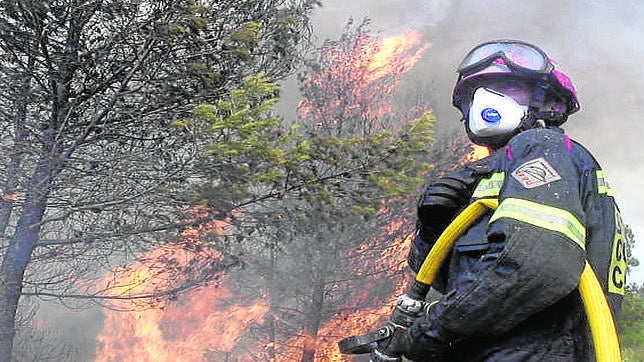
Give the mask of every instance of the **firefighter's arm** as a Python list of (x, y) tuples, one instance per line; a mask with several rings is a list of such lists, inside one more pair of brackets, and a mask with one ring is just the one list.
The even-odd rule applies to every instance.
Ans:
[(504, 333), (536, 313), (546, 308), (572, 292), (577, 286), (584, 267), (585, 257), (584, 247), (585, 237), (584, 219), (579, 192), (579, 178), (562, 136), (550, 130), (529, 130), (515, 137), (509, 144), (512, 154), (508, 154), (508, 171), (499, 199), (499, 207), (491, 217), (486, 235), (491, 248), (480, 259), (486, 261), (486, 267), (476, 276), (461, 284), (442, 298), (426, 316), (417, 320), (410, 328), (410, 333), (420, 340), (430, 338), (451, 342), (459, 338)]

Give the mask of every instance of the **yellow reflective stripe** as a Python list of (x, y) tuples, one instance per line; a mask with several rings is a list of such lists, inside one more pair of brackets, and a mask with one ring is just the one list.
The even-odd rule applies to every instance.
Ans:
[(626, 282), (625, 278), (627, 270), (626, 253), (626, 244), (627, 244), (625, 228), (619, 212), (615, 207), (615, 233), (612, 248), (612, 254), (609, 271), (608, 279), (608, 291), (615, 294), (624, 295), (626, 287)]
[(602, 170), (597, 170), (596, 172), (596, 176), (598, 188), (598, 193), (601, 194), (605, 194), (609, 196), (614, 196), (614, 192), (612, 188), (610, 186), (608, 182), (604, 171)]
[(585, 249), (585, 227), (573, 214), (566, 210), (553, 207), (521, 199), (509, 198), (502, 201), (499, 207), (490, 219), (490, 223), (501, 218), (511, 218), (520, 221), (545, 229), (561, 233), (577, 244), (583, 249)]
[(496, 197), (500, 195), (500, 190), (503, 185), (505, 177), (505, 172), (498, 172), (493, 174), (489, 177), (480, 180), (472, 195), (473, 198)]

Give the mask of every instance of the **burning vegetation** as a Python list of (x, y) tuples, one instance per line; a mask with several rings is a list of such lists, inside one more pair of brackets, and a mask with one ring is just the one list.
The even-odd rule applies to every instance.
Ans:
[[(176, 283), (186, 269), (195, 270), (189, 261), (200, 260), (216, 263), (224, 259), (220, 253), (200, 240), (208, 235), (226, 235), (231, 233), (229, 224), (220, 221), (185, 230), (180, 243), (168, 245), (140, 258), (142, 263), (125, 268), (105, 281), (114, 294), (125, 298), (112, 304), (105, 314), (104, 326), (98, 337), (96, 361), (302, 361), (350, 361), (353, 357), (340, 355), (336, 342), (345, 336), (360, 334), (381, 324), (389, 315), (396, 296), (402, 293), (410, 277), (403, 263), (413, 226), (412, 215), (404, 205), (407, 201), (389, 199), (380, 205), (375, 217), (365, 216), (364, 208), (357, 212), (349, 200), (311, 193), (295, 199), (280, 211), (270, 210), (264, 215), (275, 225), (255, 227), (263, 236), (246, 245), (244, 251), (248, 257), (246, 268), (226, 274), (219, 273), (215, 283), (197, 284), (176, 298), (154, 295), (154, 290), (169, 288), (157, 283)], [(401, 120), (408, 119), (397, 111), (391, 101), (394, 90), (403, 75), (411, 69), (429, 47), (414, 30), (392, 37), (372, 37), (363, 29), (364, 24), (353, 31), (348, 27), (339, 41), (327, 42), (322, 46), (319, 57), (302, 77), (304, 99), (299, 104), (300, 122), (314, 135), (349, 139), (370, 136), (403, 128)], [(315, 172), (331, 172), (334, 160), (330, 155), (326, 164), (317, 164)], [(412, 111), (415, 117), (430, 117), (427, 106), (419, 105)], [(353, 186), (339, 185), (349, 195), (357, 191), (362, 184)], [(176, 270), (156, 269), (161, 264), (175, 266)], [(148, 297), (131, 300), (124, 297), (135, 294)], [(348, 185), (355, 181), (348, 178), (343, 182)], [(479, 157), (480, 150), (469, 157)], [(211, 265), (204, 261), (199, 267)], [(391, 174), (391, 179), (402, 176)]]

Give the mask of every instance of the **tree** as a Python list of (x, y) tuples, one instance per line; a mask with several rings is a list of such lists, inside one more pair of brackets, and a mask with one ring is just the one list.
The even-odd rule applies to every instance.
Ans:
[(620, 334), (620, 341), (625, 360), (634, 362), (639, 361), (643, 361), (642, 357), (644, 353), (644, 301), (632, 293), (626, 293), (623, 308), (618, 323)]
[[(185, 208), (192, 200), (169, 193), (190, 181), (191, 164), (197, 151), (193, 141), (195, 135), (173, 124), (190, 117), (200, 103), (213, 103), (243, 84), (244, 79), (261, 71), (276, 80), (287, 75), (294, 69), (308, 36), (308, 16), (316, 1), (193, 1), (183, 0), (151, 1), (64, 1), (4, 1), (0, 6), (0, 92), (1, 154), (0, 179), (3, 193), (0, 208), (0, 230), (2, 234), (2, 264), (0, 268), (0, 361), (10, 361), (16, 313), (21, 296), (48, 296), (52, 298), (115, 298), (105, 290), (97, 290), (88, 282), (138, 253), (177, 238), (173, 232), (181, 229)], [(191, 285), (170, 285), (170, 291), (157, 290), (150, 297), (170, 295)], [(210, 264), (210, 271), (227, 267), (225, 263)], [(193, 285), (201, 280), (189, 280)]]
[[(402, 239), (413, 231), (413, 223), (409, 221), (415, 201), (408, 195), (424, 181), (421, 176), (429, 170), (432, 151), (434, 117), (421, 104), (413, 115), (395, 111), (391, 101), (395, 86), (411, 63), (404, 62), (418, 55), (418, 47), (410, 49), (400, 45), (388, 49), (382, 38), (368, 34), (365, 23), (354, 28), (351, 21), (339, 40), (325, 42), (302, 76), (304, 97), (300, 108), (302, 117), (294, 128), (303, 135), (297, 137), (290, 127), (274, 137), (289, 137), (297, 153), (284, 155), (267, 154), (260, 157), (245, 157), (241, 147), (234, 151), (217, 147), (208, 164), (217, 164), (217, 159), (224, 156), (231, 157), (240, 168), (238, 182), (245, 183), (263, 176), (276, 182), (271, 188), (282, 196), (279, 204), (256, 203), (244, 212), (243, 219), (236, 227), (248, 231), (239, 245), (247, 262), (240, 284), (270, 297), (270, 309), (264, 331), (255, 334), (267, 347), (264, 360), (286, 360), (313, 361), (316, 355), (324, 353), (318, 343), (326, 338), (325, 324), (343, 311), (384, 305), (383, 299), (390, 296), (401, 277), (403, 252), (399, 249), (393, 260), (383, 260), (382, 254), (392, 251), (392, 244), (402, 245)], [(283, 167), (267, 170), (258, 162), (250, 164), (250, 159), (260, 160), (280, 156)], [(284, 193), (288, 184), (300, 186), (291, 193)], [(464, 156), (449, 153), (455, 164)], [(367, 284), (373, 292), (365, 296), (363, 290)], [(382, 229), (395, 222), (392, 233)], [(379, 56), (388, 62), (375, 63)], [(343, 330), (335, 330), (334, 337), (342, 334)], [(247, 125), (257, 119), (243, 121)], [(384, 51), (392, 51), (386, 58)]]
[(626, 255), (627, 265), (630, 267), (635, 267), (639, 265), (639, 261), (633, 255), (632, 251), (635, 244), (635, 238), (634, 234), (632, 230), (629, 226), (625, 226), (625, 233), (624, 237), (626, 242)]
[[(364, 218), (377, 212), (384, 199), (397, 197), (412, 184), (419, 183), (415, 170), (427, 166), (421, 162), (413, 162), (418, 155), (424, 154), (424, 149), (431, 136), (432, 119), (429, 115), (410, 122), (395, 132), (374, 133), (368, 137), (334, 137), (324, 132), (314, 133), (312, 127), (302, 134), (292, 128), (285, 132), (276, 134), (266, 125), (277, 121), (269, 116), (255, 113), (260, 107), (245, 106), (248, 99), (240, 93), (236, 101), (207, 108), (214, 113), (203, 114), (210, 122), (210, 129), (224, 137), (232, 137), (236, 142), (224, 142), (232, 149), (217, 143), (210, 148), (207, 165), (217, 165), (223, 157), (230, 159), (229, 165), (236, 166), (237, 183), (253, 185), (252, 190), (266, 188), (280, 197), (280, 204), (255, 202), (251, 207), (246, 207), (230, 222), (236, 229), (231, 239), (240, 243), (236, 248), (242, 248), (246, 267), (242, 274), (249, 277), (238, 283), (255, 290), (255, 294), (268, 294), (273, 308), (269, 315), (288, 322), (268, 333), (273, 337), (266, 344), (283, 344), (306, 328), (308, 335), (315, 337), (317, 327), (329, 317), (324, 296), (332, 286), (333, 275), (347, 269), (349, 265), (338, 266), (339, 259), (365, 241), (360, 232), (375, 224)], [(211, 190), (211, 181), (199, 189), (200, 201), (216, 210), (224, 207), (220, 203), (240, 205), (239, 195), (232, 190)], [(257, 149), (268, 149), (262, 145), (281, 141), (293, 144), (289, 152), (265, 152), (258, 154)], [(225, 128), (217, 113), (226, 115), (237, 114), (242, 118), (238, 123), (227, 122)], [(252, 126), (267, 130), (250, 138), (246, 137), (243, 127)], [(315, 349), (308, 345), (301, 360), (312, 360)], [(203, 171), (218, 181), (217, 167)], [(258, 280), (267, 280), (267, 286), (258, 287)], [(267, 350), (269, 356), (275, 357), (274, 350)], [(232, 104), (240, 107), (234, 110), (227, 109)], [(294, 355), (281, 349), (280, 354)], [(272, 90), (260, 85), (257, 89)], [(265, 189), (256, 195), (268, 194)], [(249, 199), (247, 194), (240, 199)]]
[[(369, 34), (367, 21), (354, 27), (351, 20), (339, 40), (325, 42), (321, 48), (319, 57), (308, 64), (308, 72), (302, 74), (303, 99), (299, 106), (301, 121), (306, 129), (324, 141), (318, 148), (326, 157), (314, 168), (320, 172), (336, 169), (340, 165), (351, 165), (351, 159), (370, 166), (363, 174), (345, 178), (337, 187), (342, 192), (324, 197), (309, 197), (305, 199), (306, 208), (315, 209), (315, 217), (299, 217), (291, 230), (299, 231), (298, 244), (295, 248), (297, 271), (305, 271), (292, 292), (296, 297), (294, 308), (302, 314), (295, 318), (303, 330), (297, 332), (304, 335), (300, 362), (312, 362), (316, 355), (324, 355), (319, 343), (327, 337), (322, 328), (336, 313), (360, 299), (360, 288), (369, 285), (380, 292), (372, 293), (372, 303), (378, 303), (393, 291), (400, 268), (388, 268), (373, 262), (410, 232), (408, 194), (422, 182), (420, 175), (430, 168), (426, 150), (433, 140), (433, 116), (419, 104), (416, 113), (395, 111), (392, 102), (394, 90), (402, 77), (413, 65), (426, 46), (416, 43), (410, 49), (404, 44), (393, 41)], [(392, 235), (388, 235), (381, 229), (399, 220), (401, 227)], [(379, 273), (380, 282), (370, 284), (364, 274)], [(351, 149), (336, 151), (336, 145), (348, 144)], [(374, 265), (367, 273), (365, 263)], [(393, 134), (398, 144), (388, 141)]]
[[(637, 285), (633, 283), (628, 285), (620, 314), (617, 320), (621, 346), (623, 355), (626, 361), (632, 362), (643, 361), (644, 351), (644, 285)], [(627, 226), (625, 228), (626, 254), (628, 266), (630, 267), (639, 265), (639, 261), (632, 256), (632, 249), (635, 243), (635, 238), (631, 228)]]

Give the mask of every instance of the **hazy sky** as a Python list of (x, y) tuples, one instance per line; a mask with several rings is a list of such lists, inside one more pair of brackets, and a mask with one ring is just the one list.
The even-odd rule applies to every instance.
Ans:
[[(570, 135), (591, 150), (607, 173), (609, 180), (615, 191), (624, 222), (632, 228), (639, 243), (635, 249), (635, 255), (644, 265), (644, 219), (640, 216), (644, 211), (644, 189), (637, 189), (644, 185), (640, 177), (644, 177), (644, 155), (641, 151), (644, 147), (644, 56), (644, 6), (637, 0), (603, 1), (584, 0), (566, 1), (516, 1), (506, 0), (490, 1), (468, 0), (325, 0), (322, 8), (316, 10), (315, 33), (319, 40), (338, 38), (350, 16), (359, 21), (368, 16), (372, 22), (370, 28), (387, 36), (400, 34), (409, 29), (421, 32), (432, 45), (413, 71), (417, 84), (427, 84), (426, 98), (431, 99), (442, 126), (451, 125), (458, 126), (458, 114), (451, 106), (451, 91), (455, 77), (454, 69), (465, 53), (474, 45), (487, 40), (502, 38), (522, 39), (537, 44), (558, 61), (573, 80), (579, 92), (582, 110), (571, 117), (564, 127)], [(644, 283), (644, 266), (631, 270), (629, 281)]]

